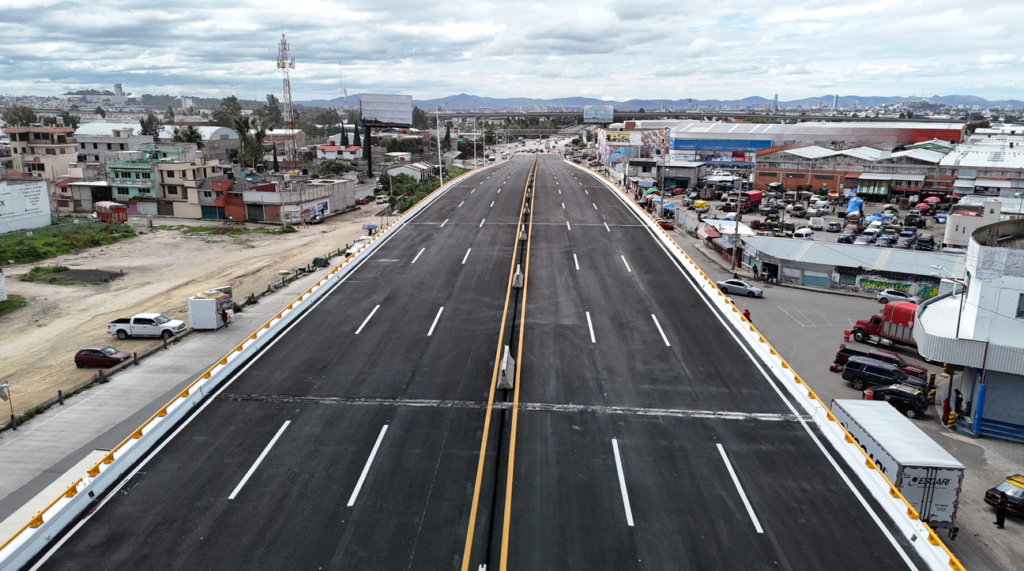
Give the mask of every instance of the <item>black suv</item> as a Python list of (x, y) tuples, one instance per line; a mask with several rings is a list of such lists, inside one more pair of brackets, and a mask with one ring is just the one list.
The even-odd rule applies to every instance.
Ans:
[(904, 373), (896, 366), (873, 359), (861, 357), (850, 357), (846, 364), (842, 373), (842, 379), (850, 381), (852, 388), (859, 391), (872, 387), (886, 387), (896, 384), (905, 384), (923, 390), (927, 387), (926, 381), (915, 377), (911, 377)]
[(887, 387), (873, 389), (872, 400), (887, 402), (909, 418), (915, 418), (926, 413), (928, 408), (928, 400), (923, 390), (906, 384), (897, 384)]

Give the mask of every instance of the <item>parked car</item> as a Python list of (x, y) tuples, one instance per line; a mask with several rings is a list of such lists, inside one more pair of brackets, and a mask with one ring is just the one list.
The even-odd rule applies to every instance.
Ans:
[(847, 230), (840, 235), (837, 240), (838, 243), (853, 244), (857, 237), (855, 232)]
[(369, 198), (364, 196), (364, 197), (357, 198), (354, 202), (359, 205), (364, 205), (368, 204), (369, 200)]
[(889, 236), (882, 235), (875, 239), (875, 247), (892, 247), (892, 242)]
[(895, 243), (894, 247), (898, 249), (909, 249), (913, 246), (914, 242), (909, 238), (905, 238), (901, 237)]
[(906, 384), (895, 384), (887, 387), (876, 388), (872, 389), (872, 400), (889, 402), (896, 410), (910, 418), (915, 418), (926, 413), (929, 405), (927, 397), (923, 390)]
[(739, 279), (731, 279), (717, 282), (719, 289), (725, 294), (744, 295), (748, 297), (763, 297), (763, 290), (744, 281)]
[(1007, 512), (1008, 513), (1020, 516), (1024, 516), (1024, 475), (1018, 474), (1006, 478), (1003, 482), (986, 491), (984, 499), (987, 504), (995, 506), (999, 500), (1000, 493), (1005, 493), (1008, 499)]
[(659, 218), (654, 221), (663, 229), (666, 230), (673, 230), (674, 226), (672, 222)]
[(841, 232), (842, 226), (839, 222), (833, 221), (828, 223), (826, 227), (826, 231), (832, 233), (836, 233)]
[(842, 372), (842, 378), (850, 382), (852, 388), (859, 391), (876, 386), (884, 387), (896, 384), (909, 384), (917, 388), (925, 389), (928, 383), (920, 379), (910, 377), (901, 371), (895, 366), (872, 359), (857, 357), (850, 357)]
[(810, 228), (804, 227), (797, 230), (793, 233), (793, 238), (798, 239), (809, 240), (813, 240), (814, 232)]
[(933, 220), (937, 223), (944, 224), (947, 222), (947, 214), (945, 213), (938, 213), (933, 216)]
[(766, 215), (765, 216), (765, 220), (766, 222), (771, 221), (778, 222), (780, 219), (780, 214), (777, 212), (771, 212)]
[(865, 246), (869, 246), (871, 243), (869, 236), (862, 235), (857, 237), (853, 242), (854, 245)]
[(879, 235), (881, 231), (881, 227), (880, 226), (876, 227), (870, 227), (866, 229), (862, 232), (861, 236), (868, 238), (869, 242), (873, 242), (878, 235)]
[(74, 361), (77, 367), (81, 368), (89, 366), (104, 367), (111, 367), (131, 357), (130, 353), (120, 351), (113, 347), (102, 345), (91, 345), (81, 349), (74, 355)]
[(933, 251), (935, 244), (933, 236), (930, 234), (924, 234), (917, 238), (916, 249), (919, 250)]
[(186, 330), (186, 324), (180, 320), (173, 320), (161, 314), (155, 313), (141, 313), (129, 318), (121, 318), (108, 323), (108, 334), (116, 335), (121, 340), (131, 337), (161, 337), (167, 339)]
[(920, 303), (921, 299), (917, 296), (909, 294), (900, 290), (892, 289), (886, 289), (876, 294), (876, 300), (884, 304), (892, 301)]
[(794, 217), (801, 218), (807, 216), (807, 209), (803, 205), (799, 204), (792, 204), (786, 208), (787, 213), (789, 213)]
[(324, 218), (322, 214), (317, 213), (309, 217), (306, 223), (309, 224), (320, 224), (324, 222)]
[(848, 362), (850, 358), (857, 357), (873, 359), (893, 365), (909, 376), (925, 379), (928, 372), (926, 368), (916, 365), (910, 363), (894, 352), (880, 349), (870, 349), (867, 351), (861, 351), (848, 347), (842, 343), (834, 358), (834, 363), (838, 366), (844, 366)]

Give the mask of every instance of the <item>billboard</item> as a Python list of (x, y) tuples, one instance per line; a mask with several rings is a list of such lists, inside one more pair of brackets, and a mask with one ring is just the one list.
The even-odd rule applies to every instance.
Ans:
[(584, 123), (609, 123), (613, 122), (614, 111), (614, 107), (609, 105), (591, 105), (583, 107), (583, 119)]
[(0, 180), (0, 234), (17, 230), (28, 230), (50, 225), (50, 204), (46, 181), (40, 178)]
[(412, 125), (412, 95), (375, 94), (358, 94), (361, 121), (362, 125), (408, 127)]

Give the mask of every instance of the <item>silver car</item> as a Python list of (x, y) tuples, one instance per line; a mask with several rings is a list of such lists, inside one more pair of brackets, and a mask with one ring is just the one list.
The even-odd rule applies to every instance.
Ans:
[(885, 289), (876, 295), (876, 299), (881, 303), (886, 304), (892, 301), (904, 302), (921, 303), (921, 299), (917, 296), (912, 295), (902, 291), (893, 289)]
[(724, 294), (744, 295), (748, 297), (762, 297), (763, 293), (762, 289), (755, 286), (751, 285), (744, 281), (739, 279), (731, 279), (717, 282), (717, 285)]

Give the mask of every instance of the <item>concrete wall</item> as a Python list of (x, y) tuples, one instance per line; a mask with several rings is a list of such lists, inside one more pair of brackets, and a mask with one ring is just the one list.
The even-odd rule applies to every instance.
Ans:
[(47, 182), (42, 179), (0, 179), (0, 234), (18, 230), (27, 230), (47, 226), (51, 223), (50, 201), (47, 190)]
[[(979, 243), (978, 237), (987, 233), (984, 228), (975, 233), (970, 242), (967, 255), (968, 293), (962, 316), (963, 336), (978, 340), (1019, 347), (1024, 347), (1024, 318), (1017, 318), (1016, 313), (1020, 297), (1024, 292), (1024, 249), (1002, 246), (989, 246)], [(1018, 233), (1017, 243), (1024, 239), (1024, 219), (992, 225), (1004, 230), (1003, 235), (1007, 235), (1006, 231)]]
[(984, 202), (982, 217), (968, 215), (952, 214), (948, 215), (943, 238), (943, 246), (952, 246), (967, 247), (973, 232), (979, 228), (999, 221), (1001, 205), (998, 201)]

